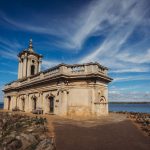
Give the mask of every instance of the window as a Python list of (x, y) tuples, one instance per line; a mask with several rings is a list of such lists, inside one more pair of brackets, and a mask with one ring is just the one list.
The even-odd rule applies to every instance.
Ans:
[(35, 66), (33, 64), (31, 67), (31, 75), (34, 75), (35, 73)]

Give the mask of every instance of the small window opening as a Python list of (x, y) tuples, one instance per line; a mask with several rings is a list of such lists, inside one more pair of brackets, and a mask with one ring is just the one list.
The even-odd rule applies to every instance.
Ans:
[(33, 64), (31, 67), (31, 75), (34, 75), (35, 73), (35, 66)]

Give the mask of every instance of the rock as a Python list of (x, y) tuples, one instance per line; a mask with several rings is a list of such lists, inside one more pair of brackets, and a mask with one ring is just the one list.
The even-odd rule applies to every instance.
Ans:
[(18, 132), (14, 131), (13, 132), (12, 131), (10, 135), (8, 136), (13, 137), (15, 138), (17, 133)]
[(25, 131), (29, 132), (33, 132), (35, 130), (33, 128), (29, 128)]
[(0, 136), (1, 140), (3, 137), (2, 143), (0, 143), (0, 150), (18, 150), (31, 150), (35, 149), (40, 150), (54, 150), (55, 147), (54, 144), (53, 140), (49, 139), (48, 135), (46, 134), (45, 134), (48, 130), (48, 129), (45, 125), (47, 122), (46, 118), (39, 117), (32, 117), (32, 118), (28, 116), (18, 115), (19, 114), (0, 113)]
[(36, 144), (34, 143), (38, 143), (38, 142), (35, 137), (36, 136), (34, 136), (31, 134), (27, 134), (21, 133), (20, 135), (21, 137), (22, 142), (23, 141), (22, 137), (26, 140), (30, 142), (31, 143)]
[(54, 145), (52, 144), (50, 139), (45, 139), (43, 140), (37, 145), (36, 150), (54, 150)]
[(41, 141), (47, 138), (47, 136), (43, 134), (42, 134), (40, 135), (39, 136), (39, 140)]
[(14, 140), (10, 143), (8, 144), (6, 149), (9, 150), (15, 150), (21, 148), (22, 144), (22, 142), (20, 140), (16, 139)]
[(14, 140), (16, 139), (14, 137), (10, 137), (10, 136), (6, 138), (3, 140), (3, 144), (4, 143), (7, 145), (13, 141)]

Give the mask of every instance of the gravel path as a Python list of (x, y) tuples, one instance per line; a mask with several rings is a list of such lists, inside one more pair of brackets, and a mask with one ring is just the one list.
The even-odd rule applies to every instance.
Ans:
[(94, 120), (81, 121), (73, 120), (58, 120), (54, 122), (55, 131), (56, 137), (56, 144), (57, 150), (149, 150), (150, 148), (150, 137), (146, 136), (140, 131), (135, 126), (131, 121), (125, 119), (124, 116), (118, 115), (113, 115), (113, 116), (101, 118), (102, 119)]

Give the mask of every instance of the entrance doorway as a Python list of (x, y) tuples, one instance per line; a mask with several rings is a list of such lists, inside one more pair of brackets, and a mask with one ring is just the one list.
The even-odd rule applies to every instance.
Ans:
[(11, 98), (12, 97), (8, 96), (8, 110), (10, 110)]
[(36, 110), (37, 104), (37, 99), (35, 98), (33, 98), (33, 110)]
[(49, 97), (49, 107), (50, 113), (54, 113), (54, 97), (50, 96), (52, 97)]

